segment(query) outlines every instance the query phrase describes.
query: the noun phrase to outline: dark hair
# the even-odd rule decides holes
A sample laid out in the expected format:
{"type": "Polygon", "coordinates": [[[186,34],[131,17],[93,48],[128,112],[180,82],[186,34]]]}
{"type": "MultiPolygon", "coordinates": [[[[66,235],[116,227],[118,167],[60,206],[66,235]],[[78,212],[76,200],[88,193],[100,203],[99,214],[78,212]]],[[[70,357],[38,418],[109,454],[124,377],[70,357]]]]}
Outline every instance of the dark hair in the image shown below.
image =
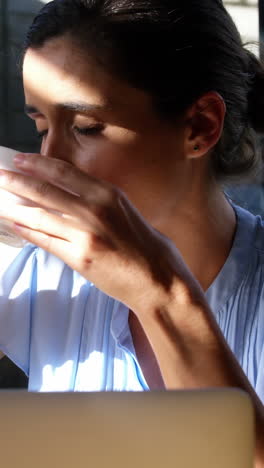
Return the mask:
{"type": "Polygon", "coordinates": [[[134,86],[145,91],[151,95],[156,109],[163,118],[173,120],[205,93],[212,90],[218,92],[225,101],[227,108],[223,134],[214,151],[212,158],[212,165],[215,176],[220,180],[249,173],[257,166],[260,158],[256,149],[256,132],[264,133],[264,72],[260,63],[254,55],[243,47],[241,38],[233,21],[220,0],[54,0],[44,6],[35,19],[27,35],[25,48],[41,48],[47,40],[69,33],[74,40],[103,66],[134,86]]]}

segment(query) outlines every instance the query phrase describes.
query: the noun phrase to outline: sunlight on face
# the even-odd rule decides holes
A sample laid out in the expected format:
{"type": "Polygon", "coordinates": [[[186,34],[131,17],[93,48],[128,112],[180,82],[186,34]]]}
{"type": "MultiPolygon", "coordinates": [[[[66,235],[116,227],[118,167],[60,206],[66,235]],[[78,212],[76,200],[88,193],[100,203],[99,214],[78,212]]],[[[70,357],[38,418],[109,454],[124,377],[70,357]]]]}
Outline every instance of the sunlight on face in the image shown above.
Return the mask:
{"type": "Polygon", "coordinates": [[[135,88],[108,73],[97,65],[88,54],[84,55],[68,36],[49,40],[41,49],[30,49],[26,52],[23,70],[23,74],[27,113],[35,122],[37,131],[42,140],[41,154],[66,160],[90,175],[109,182],[119,187],[146,217],[158,216],[155,203],[162,203],[163,211],[166,206],[166,197],[171,203],[172,195],[182,182],[182,131],[174,125],[163,122],[154,110],[152,99],[147,93],[135,88]]]}
{"type": "MultiPolygon", "coordinates": [[[[142,103],[142,93],[134,91],[135,96],[130,97],[127,89],[118,89],[115,96],[116,81],[111,83],[110,77],[103,76],[102,72],[98,73],[94,67],[90,68],[87,63],[83,66],[83,62],[79,62],[79,72],[72,73],[72,63],[68,62],[67,53],[59,57],[56,53],[46,54],[31,49],[26,55],[24,65],[24,83],[28,114],[35,120],[38,131],[43,137],[50,130],[58,140],[60,135],[60,147],[71,130],[80,129],[79,135],[90,137],[89,145],[95,143],[95,137],[103,135],[109,143],[126,147],[138,139],[138,135],[142,130],[141,124],[145,112],[142,103]],[[123,96],[122,108],[119,101],[119,96],[123,96]]],[[[80,142],[82,146],[88,145],[88,140],[83,138],[80,142]]],[[[148,126],[144,124],[144,133],[148,126]]],[[[47,145],[45,145],[45,154],[47,154],[47,145]]],[[[50,155],[57,156],[55,152],[50,155]]]]}

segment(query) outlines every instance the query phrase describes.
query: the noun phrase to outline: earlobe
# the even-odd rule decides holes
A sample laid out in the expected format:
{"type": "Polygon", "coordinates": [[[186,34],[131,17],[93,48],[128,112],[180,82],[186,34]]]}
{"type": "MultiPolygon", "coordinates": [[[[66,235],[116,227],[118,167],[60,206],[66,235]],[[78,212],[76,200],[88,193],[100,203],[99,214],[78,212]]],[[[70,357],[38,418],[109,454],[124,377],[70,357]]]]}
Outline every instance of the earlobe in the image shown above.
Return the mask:
{"type": "Polygon", "coordinates": [[[188,125],[187,150],[188,159],[201,157],[208,153],[218,142],[222,134],[226,110],[226,106],[222,97],[216,92],[212,91],[205,94],[191,106],[187,112],[188,125]]]}

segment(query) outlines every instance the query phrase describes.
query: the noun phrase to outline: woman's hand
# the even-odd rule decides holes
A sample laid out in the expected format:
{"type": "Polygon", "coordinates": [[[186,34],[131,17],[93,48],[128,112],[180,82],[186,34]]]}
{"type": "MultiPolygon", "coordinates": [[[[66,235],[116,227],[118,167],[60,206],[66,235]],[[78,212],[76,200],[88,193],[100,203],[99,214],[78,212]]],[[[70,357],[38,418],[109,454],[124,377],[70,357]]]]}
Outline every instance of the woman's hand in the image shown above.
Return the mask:
{"type": "MultiPolygon", "coordinates": [[[[34,201],[40,208],[15,205],[10,208],[1,207],[0,216],[16,223],[14,229],[28,241],[39,246],[62,259],[68,265],[93,283],[107,294],[125,303],[131,308],[135,309],[149,307],[151,302],[155,303],[169,290],[172,279],[171,257],[179,255],[172,243],[149,225],[121,191],[109,183],[93,178],[66,162],[34,154],[18,156],[15,161],[16,165],[24,174],[4,172],[0,180],[0,187],[34,201]]],[[[185,270],[180,260],[180,269],[185,270]]]]}

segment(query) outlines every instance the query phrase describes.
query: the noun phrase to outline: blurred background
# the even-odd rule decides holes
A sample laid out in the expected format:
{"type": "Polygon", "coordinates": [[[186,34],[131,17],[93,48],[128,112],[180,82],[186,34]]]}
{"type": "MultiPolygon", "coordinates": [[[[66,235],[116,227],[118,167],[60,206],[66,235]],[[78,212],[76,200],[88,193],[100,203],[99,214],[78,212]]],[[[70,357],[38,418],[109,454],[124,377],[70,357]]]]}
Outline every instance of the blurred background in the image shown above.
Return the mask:
{"type": "MultiPolygon", "coordinates": [[[[244,42],[250,42],[259,40],[259,9],[258,0],[228,0],[223,2],[237,25],[244,42]]],[[[263,3],[263,0],[259,1],[263,3]]]]}
{"type": "Polygon", "coordinates": [[[0,101],[0,144],[2,145],[29,152],[33,151],[37,148],[39,143],[36,137],[32,123],[24,114],[24,100],[20,69],[19,68],[19,58],[21,51],[21,47],[27,30],[34,16],[46,2],[38,0],[0,0],[0,101]]]}
{"type": "MultiPolygon", "coordinates": [[[[19,67],[19,59],[22,45],[27,29],[36,13],[48,0],[0,0],[0,145],[11,147],[21,151],[31,152],[38,151],[39,141],[36,136],[33,123],[29,118],[24,115],[24,101],[21,75],[19,67]]],[[[225,4],[238,27],[244,42],[256,43],[261,35],[264,42],[264,0],[226,0],[225,4]]],[[[255,213],[264,215],[263,170],[249,183],[226,187],[226,191],[234,201],[255,213]]],[[[6,358],[0,359],[0,388],[27,387],[27,380],[23,373],[6,358]]],[[[257,44],[248,46],[255,54],[260,54],[257,44]]],[[[5,251],[0,249],[0,255],[5,251]]]]}

